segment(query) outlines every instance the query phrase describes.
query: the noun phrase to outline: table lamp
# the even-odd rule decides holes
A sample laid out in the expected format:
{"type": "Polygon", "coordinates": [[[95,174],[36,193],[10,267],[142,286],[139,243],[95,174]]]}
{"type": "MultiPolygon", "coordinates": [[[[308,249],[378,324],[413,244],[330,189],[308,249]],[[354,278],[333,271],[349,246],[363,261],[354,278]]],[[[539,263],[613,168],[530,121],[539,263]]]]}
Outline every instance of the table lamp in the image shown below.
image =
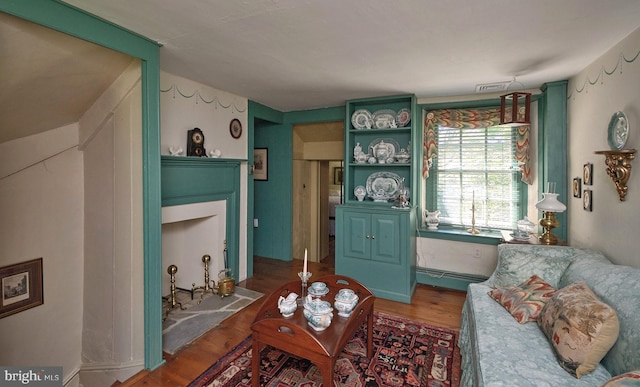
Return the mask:
{"type": "Polygon", "coordinates": [[[558,193],[542,193],[543,199],[537,202],[535,205],[538,210],[543,211],[543,218],[541,219],[539,224],[543,227],[544,233],[539,238],[540,244],[550,245],[554,245],[558,243],[558,238],[551,233],[552,229],[557,227],[559,224],[555,216],[555,212],[563,212],[566,210],[566,206],[557,200],[558,193]]]}

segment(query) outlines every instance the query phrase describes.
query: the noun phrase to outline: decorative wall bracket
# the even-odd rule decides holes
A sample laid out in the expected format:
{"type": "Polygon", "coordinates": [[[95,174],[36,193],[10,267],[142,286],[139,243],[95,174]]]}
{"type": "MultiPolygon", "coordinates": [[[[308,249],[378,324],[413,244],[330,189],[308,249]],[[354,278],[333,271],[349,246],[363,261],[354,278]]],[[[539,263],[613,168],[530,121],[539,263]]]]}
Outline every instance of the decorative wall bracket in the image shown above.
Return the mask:
{"type": "Polygon", "coordinates": [[[613,181],[614,182],[619,195],[620,201],[624,201],[627,193],[627,183],[630,177],[631,169],[631,162],[635,157],[636,149],[623,149],[621,150],[601,151],[597,151],[594,153],[606,155],[605,163],[607,167],[606,171],[613,181]]]}

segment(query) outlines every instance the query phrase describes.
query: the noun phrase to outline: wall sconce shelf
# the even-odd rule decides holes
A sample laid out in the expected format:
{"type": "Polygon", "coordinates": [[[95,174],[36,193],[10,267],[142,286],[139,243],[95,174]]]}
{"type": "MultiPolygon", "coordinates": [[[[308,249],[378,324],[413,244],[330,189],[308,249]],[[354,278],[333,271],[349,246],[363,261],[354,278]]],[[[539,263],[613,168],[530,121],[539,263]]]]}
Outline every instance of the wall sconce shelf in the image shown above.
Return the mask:
{"type": "Polygon", "coordinates": [[[630,177],[631,169],[631,162],[635,157],[636,149],[623,149],[621,150],[596,151],[595,153],[605,155],[605,163],[607,167],[606,171],[608,176],[610,176],[615,185],[619,195],[620,201],[625,201],[628,187],[627,188],[627,183],[630,177]]]}

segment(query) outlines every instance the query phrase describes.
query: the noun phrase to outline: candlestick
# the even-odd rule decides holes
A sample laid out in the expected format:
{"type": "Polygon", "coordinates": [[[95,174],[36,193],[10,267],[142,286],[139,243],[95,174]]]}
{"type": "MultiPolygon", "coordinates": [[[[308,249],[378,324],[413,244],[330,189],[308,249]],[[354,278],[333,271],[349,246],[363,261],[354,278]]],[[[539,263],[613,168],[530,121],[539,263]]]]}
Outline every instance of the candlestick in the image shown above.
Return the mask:
{"type": "Polygon", "coordinates": [[[308,271],[307,258],[307,249],[305,248],[304,262],[303,265],[303,273],[305,273],[305,275],[308,271]]]}
{"type": "Polygon", "coordinates": [[[299,272],[298,275],[300,277],[301,281],[301,294],[297,301],[298,306],[299,305],[304,305],[306,294],[307,283],[312,274],[311,272],[299,272]]]}

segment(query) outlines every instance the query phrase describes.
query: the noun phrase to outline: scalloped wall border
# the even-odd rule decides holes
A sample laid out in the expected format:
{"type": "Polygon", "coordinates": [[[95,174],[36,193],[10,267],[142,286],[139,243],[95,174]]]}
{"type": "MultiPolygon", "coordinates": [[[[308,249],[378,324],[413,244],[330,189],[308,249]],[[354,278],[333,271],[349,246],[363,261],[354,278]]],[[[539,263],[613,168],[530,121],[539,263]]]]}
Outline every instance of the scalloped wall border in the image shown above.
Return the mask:
{"type": "Polygon", "coordinates": [[[160,89],[161,93],[173,92],[173,98],[176,99],[176,92],[181,96],[186,99],[190,99],[195,97],[195,103],[197,104],[201,101],[206,104],[214,104],[214,108],[217,108],[219,106],[225,109],[231,108],[233,112],[238,112],[242,113],[248,110],[246,106],[242,108],[238,107],[235,103],[231,102],[227,105],[223,104],[220,99],[216,95],[212,100],[208,100],[203,97],[198,90],[193,91],[193,93],[189,94],[185,93],[179,89],[179,87],[174,83],[167,89],[160,89]]]}
{"type": "Polygon", "coordinates": [[[615,74],[618,69],[620,74],[622,74],[622,65],[625,63],[632,63],[636,61],[640,55],[640,50],[634,55],[629,60],[623,52],[618,55],[618,59],[614,67],[610,71],[606,69],[605,65],[603,64],[598,72],[597,77],[593,80],[591,80],[588,74],[585,75],[585,79],[580,87],[576,87],[575,90],[570,93],[567,98],[568,100],[575,99],[575,93],[579,94],[583,92],[588,93],[588,89],[589,85],[594,87],[597,83],[604,84],[604,76],[611,76],[615,74]]]}

